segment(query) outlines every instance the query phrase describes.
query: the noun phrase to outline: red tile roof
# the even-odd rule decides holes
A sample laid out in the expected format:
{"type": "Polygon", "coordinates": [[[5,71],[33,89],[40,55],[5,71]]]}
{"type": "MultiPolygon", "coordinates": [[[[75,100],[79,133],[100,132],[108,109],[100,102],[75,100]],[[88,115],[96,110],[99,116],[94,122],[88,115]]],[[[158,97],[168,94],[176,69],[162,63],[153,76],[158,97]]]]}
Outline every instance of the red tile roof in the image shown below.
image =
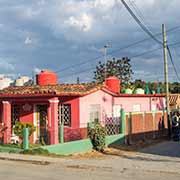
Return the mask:
{"type": "Polygon", "coordinates": [[[103,84],[93,83],[85,83],[81,84],[65,84],[53,85],[41,86],[35,85],[29,86],[11,87],[6,88],[2,90],[0,90],[0,95],[35,95],[39,94],[43,95],[75,95],[80,96],[88,94],[96,91],[102,88],[103,86],[103,84]]]}
{"type": "Polygon", "coordinates": [[[5,88],[2,90],[0,90],[0,96],[3,97],[11,97],[18,96],[16,97],[25,96],[50,96],[54,95],[61,96],[82,96],[87,95],[101,89],[102,90],[107,93],[117,97],[163,97],[166,95],[162,94],[121,94],[113,93],[106,85],[97,83],[84,83],[80,84],[65,84],[51,85],[41,86],[37,85],[27,86],[11,87],[5,88]]]}

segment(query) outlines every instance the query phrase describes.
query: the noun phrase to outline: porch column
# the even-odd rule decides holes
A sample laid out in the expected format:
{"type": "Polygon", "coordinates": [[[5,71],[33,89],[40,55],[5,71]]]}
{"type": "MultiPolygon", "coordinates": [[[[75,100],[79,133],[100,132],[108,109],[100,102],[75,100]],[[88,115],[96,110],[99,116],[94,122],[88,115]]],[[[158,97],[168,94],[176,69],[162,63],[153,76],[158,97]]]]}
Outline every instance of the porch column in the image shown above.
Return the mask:
{"type": "Polygon", "coordinates": [[[53,99],[49,99],[48,114],[48,123],[49,139],[49,143],[52,144],[57,144],[59,143],[59,139],[58,137],[59,133],[58,130],[59,132],[58,125],[58,102],[59,102],[58,98],[51,98],[53,99]]]}
{"type": "Polygon", "coordinates": [[[3,118],[3,123],[4,127],[5,127],[7,128],[4,133],[4,139],[3,139],[5,144],[10,143],[11,141],[11,105],[9,101],[2,101],[3,107],[3,116],[2,120],[3,118]]]}

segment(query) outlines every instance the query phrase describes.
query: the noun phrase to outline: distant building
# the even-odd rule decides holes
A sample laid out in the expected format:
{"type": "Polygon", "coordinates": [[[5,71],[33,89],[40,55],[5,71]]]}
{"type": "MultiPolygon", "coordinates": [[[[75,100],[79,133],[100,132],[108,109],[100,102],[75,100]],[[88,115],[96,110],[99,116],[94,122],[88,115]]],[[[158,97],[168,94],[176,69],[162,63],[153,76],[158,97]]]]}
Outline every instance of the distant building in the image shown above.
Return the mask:
{"type": "Polygon", "coordinates": [[[21,86],[32,85],[32,79],[31,79],[27,76],[20,76],[19,78],[15,80],[15,86],[21,86]]]}
{"type": "Polygon", "coordinates": [[[2,89],[10,86],[13,82],[13,80],[9,78],[2,76],[0,78],[0,89],[2,89]]]}

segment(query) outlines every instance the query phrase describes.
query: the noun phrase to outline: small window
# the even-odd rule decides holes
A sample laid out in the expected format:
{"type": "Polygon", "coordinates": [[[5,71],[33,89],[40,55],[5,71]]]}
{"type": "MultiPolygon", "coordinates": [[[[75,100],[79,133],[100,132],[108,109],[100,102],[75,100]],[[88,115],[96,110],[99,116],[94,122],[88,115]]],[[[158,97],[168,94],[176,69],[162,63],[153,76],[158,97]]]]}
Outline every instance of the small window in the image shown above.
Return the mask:
{"type": "Polygon", "coordinates": [[[98,122],[100,119],[100,105],[98,104],[93,104],[95,105],[90,105],[90,121],[93,122],[98,122]]]}
{"type": "Polygon", "coordinates": [[[114,105],[113,106],[113,117],[115,118],[120,117],[120,114],[121,106],[116,104],[114,105]]]}
{"type": "Polygon", "coordinates": [[[152,111],[155,111],[157,106],[156,104],[152,104],[152,111]]]}
{"type": "Polygon", "coordinates": [[[133,111],[136,112],[140,112],[141,110],[141,105],[140,104],[137,104],[133,105],[133,111]]]}
{"type": "Polygon", "coordinates": [[[18,105],[12,105],[11,114],[11,125],[14,126],[16,122],[18,122],[20,119],[20,106],[18,105]]]}
{"type": "Polygon", "coordinates": [[[59,109],[59,124],[63,123],[65,126],[71,126],[71,105],[69,104],[60,104],[59,109]]]}

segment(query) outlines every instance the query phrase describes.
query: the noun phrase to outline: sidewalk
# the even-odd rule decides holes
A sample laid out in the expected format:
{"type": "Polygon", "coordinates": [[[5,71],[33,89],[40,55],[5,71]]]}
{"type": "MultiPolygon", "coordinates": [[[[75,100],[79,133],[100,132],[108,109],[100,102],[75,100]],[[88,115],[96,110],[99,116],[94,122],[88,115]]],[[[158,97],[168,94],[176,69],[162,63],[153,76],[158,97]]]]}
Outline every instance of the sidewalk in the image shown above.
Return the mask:
{"type": "Polygon", "coordinates": [[[154,148],[152,149],[156,151],[160,149],[159,146],[166,147],[164,146],[169,147],[169,151],[173,151],[173,144],[176,145],[175,143],[167,141],[168,142],[163,142],[144,149],[144,152],[137,152],[122,154],[118,154],[111,153],[107,154],[102,157],[98,158],[90,158],[80,157],[71,156],[65,157],[54,157],[34,155],[29,155],[9,153],[0,153],[0,160],[16,161],[40,165],[52,165],[59,164],[60,166],[59,167],[78,169],[106,169],[104,170],[110,169],[114,171],[120,171],[124,169],[132,169],[157,172],[176,173],[180,174],[179,168],[180,166],[180,158],[164,155],[158,155],[151,152],[147,152],[148,150],[154,148]]]}
{"type": "Polygon", "coordinates": [[[52,157],[44,156],[34,155],[30,155],[18,154],[12,153],[0,152],[0,160],[18,161],[27,162],[34,164],[48,165],[48,164],[52,163],[56,163],[62,161],[66,160],[65,159],[60,157],[61,158],[52,157]]]}

